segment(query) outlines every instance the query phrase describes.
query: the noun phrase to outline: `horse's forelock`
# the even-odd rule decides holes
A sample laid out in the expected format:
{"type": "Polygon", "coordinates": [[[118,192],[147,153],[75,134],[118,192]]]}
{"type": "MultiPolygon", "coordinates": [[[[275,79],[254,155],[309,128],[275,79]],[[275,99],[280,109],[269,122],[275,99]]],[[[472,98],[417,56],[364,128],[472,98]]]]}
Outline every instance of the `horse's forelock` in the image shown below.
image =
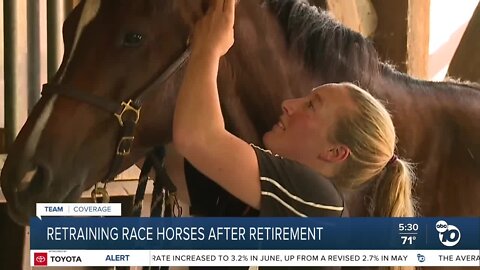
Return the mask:
{"type": "Polygon", "coordinates": [[[77,44],[82,32],[86,25],[92,21],[97,15],[100,8],[100,2],[102,1],[96,0],[85,0],[82,12],[79,20],[70,52],[69,57],[66,61],[65,69],[63,69],[63,73],[59,76],[59,82],[62,81],[64,75],[70,61],[74,54],[77,44]]]}

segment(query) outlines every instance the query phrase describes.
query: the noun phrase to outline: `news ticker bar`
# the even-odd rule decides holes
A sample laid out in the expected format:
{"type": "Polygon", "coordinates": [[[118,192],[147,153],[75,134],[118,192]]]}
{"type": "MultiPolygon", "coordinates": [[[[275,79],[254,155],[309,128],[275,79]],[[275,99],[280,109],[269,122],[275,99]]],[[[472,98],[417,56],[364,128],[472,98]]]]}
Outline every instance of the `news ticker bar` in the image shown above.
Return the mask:
{"type": "Polygon", "coordinates": [[[31,250],[30,257],[31,266],[159,266],[297,266],[480,266],[480,250],[419,250],[415,251],[409,250],[120,250],[31,250]]]}
{"type": "Polygon", "coordinates": [[[33,217],[30,221],[30,247],[34,250],[156,250],[412,250],[480,250],[480,218],[306,218],[130,218],[110,217],[100,218],[84,217],[80,218],[46,217],[41,220],[33,217]]]}

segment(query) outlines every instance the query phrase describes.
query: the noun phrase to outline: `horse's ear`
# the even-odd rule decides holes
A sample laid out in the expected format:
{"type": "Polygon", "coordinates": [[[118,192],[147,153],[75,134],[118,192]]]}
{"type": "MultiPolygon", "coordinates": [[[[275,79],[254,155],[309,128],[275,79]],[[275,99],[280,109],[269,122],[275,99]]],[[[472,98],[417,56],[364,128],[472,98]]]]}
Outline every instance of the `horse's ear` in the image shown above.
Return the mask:
{"type": "Polygon", "coordinates": [[[191,29],[195,24],[206,12],[208,10],[209,6],[212,1],[206,0],[174,0],[181,15],[184,20],[191,29]]]}

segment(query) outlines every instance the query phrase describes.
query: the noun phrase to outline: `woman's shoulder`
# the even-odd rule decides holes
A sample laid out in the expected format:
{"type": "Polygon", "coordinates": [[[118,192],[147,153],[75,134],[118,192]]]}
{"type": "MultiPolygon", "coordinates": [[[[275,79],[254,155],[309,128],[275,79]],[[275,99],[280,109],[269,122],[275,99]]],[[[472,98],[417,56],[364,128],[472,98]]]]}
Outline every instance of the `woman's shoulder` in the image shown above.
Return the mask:
{"type": "Polygon", "coordinates": [[[344,204],[343,197],[331,181],[308,167],[298,162],[274,154],[270,151],[261,148],[257,146],[252,145],[255,150],[259,164],[260,177],[262,192],[262,203],[266,200],[274,200],[282,204],[287,208],[292,208],[291,213],[295,208],[297,216],[340,216],[343,212],[344,204]]]}

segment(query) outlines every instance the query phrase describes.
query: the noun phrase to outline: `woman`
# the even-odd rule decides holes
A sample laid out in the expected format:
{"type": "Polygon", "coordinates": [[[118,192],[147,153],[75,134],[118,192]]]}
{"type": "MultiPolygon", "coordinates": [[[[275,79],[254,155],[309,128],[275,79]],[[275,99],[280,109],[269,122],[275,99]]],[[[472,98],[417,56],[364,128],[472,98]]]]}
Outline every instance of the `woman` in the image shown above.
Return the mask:
{"type": "Polygon", "coordinates": [[[353,188],[369,181],[379,179],[373,205],[373,215],[398,217],[415,216],[411,192],[413,175],[409,164],[394,155],[396,139],[394,127],[389,114],[381,103],[364,90],[350,83],[328,84],[314,89],[308,97],[283,101],[283,113],[278,122],[263,138],[267,151],[251,145],[228,132],[225,128],[217,90],[217,76],[219,60],[233,44],[233,33],[235,0],[216,0],[205,16],[197,23],[192,44],[192,52],[178,98],[174,118],[173,137],[175,146],[195,167],[235,196],[250,206],[260,210],[260,216],[346,216],[342,197],[335,187],[353,188]]]}

